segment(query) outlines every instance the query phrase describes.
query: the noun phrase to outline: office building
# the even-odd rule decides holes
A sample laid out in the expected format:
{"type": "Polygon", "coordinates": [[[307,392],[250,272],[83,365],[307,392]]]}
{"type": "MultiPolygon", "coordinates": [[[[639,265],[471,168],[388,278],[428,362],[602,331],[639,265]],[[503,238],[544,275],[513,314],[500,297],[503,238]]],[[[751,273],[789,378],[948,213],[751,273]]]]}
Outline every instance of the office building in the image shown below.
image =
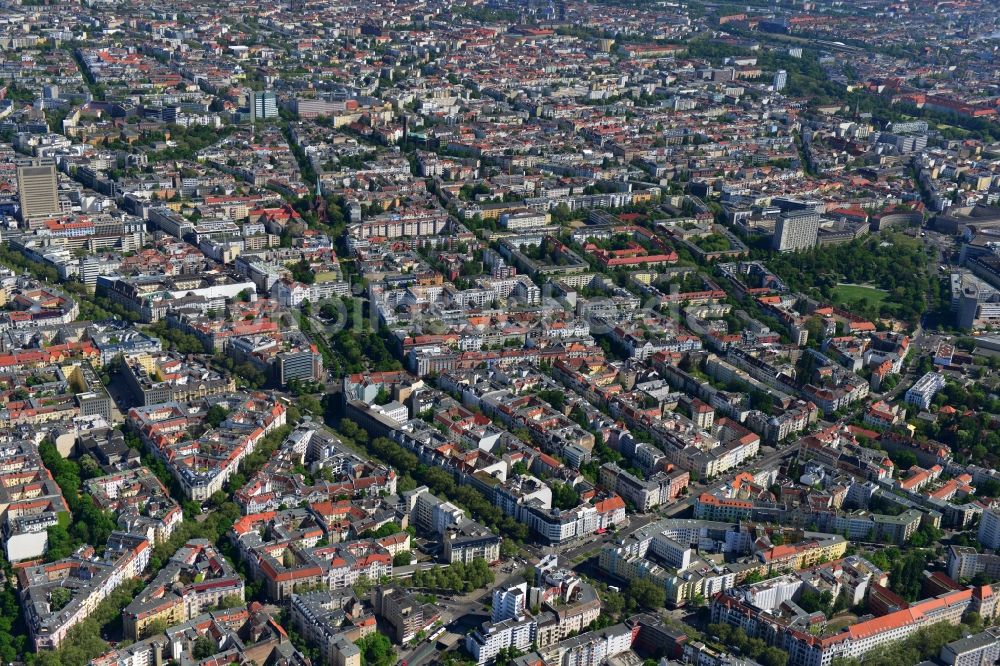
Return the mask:
{"type": "Polygon", "coordinates": [[[783,213],[776,222],[772,246],[776,250],[783,252],[813,248],[816,245],[820,223],[820,214],[814,210],[804,209],[802,210],[793,210],[783,213]]]}
{"type": "Polygon", "coordinates": [[[253,121],[265,119],[278,118],[278,110],[276,97],[275,93],[266,91],[264,92],[251,92],[249,98],[249,110],[253,121]]]}
{"type": "Polygon", "coordinates": [[[60,213],[60,208],[57,190],[57,176],[54,164],[35,164],[17,167],[18,186],[22,220],[28,220],[34,218],[57,215],[60,213]]]}
{"type": "Polygon", "coordinates": [[[775,91],[780,91],[786,87],[788,75],[786,70],[779,70],[775,72],[773,79],[773,87],[775,91]]]}
{"type": "Polygon", "coordinates": [[[971,273],[954,272],[951,276],[951,310],[956,313],[956,324],[959,328],[970,330],[985,328],[1000,324],[1000,293],[988,283],[971,273]]]}

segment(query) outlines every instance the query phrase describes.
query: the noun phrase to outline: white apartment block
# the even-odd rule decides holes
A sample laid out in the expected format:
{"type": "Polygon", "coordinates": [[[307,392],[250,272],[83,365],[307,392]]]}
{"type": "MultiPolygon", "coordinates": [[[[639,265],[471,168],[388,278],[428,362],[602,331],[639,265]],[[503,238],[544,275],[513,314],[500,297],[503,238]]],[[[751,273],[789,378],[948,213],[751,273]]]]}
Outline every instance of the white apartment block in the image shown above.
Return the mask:
{"type": "Polygon", "coordinates": [[[990,509],[983,512],[979,528],[978,538],[983,547],[989,549],[995,549],[1000,548],[1000,510],[994,509],[990,509]]]}
{"type": "Polygon", "coordinates": [[[934,372],[928,372],[915,383],[905,394],[905,402],[916,406],[924,410],[928,410],[934,397],[945,385],[945,380],[944,375],[934,372]]]}
{"type": "Polygon", "coordinates": [[[524,618],[519,620],[513,619],[505,620],[498,623],[485,623],[466,637],[466,648],[480,666],[493,661],[501,649],[514,647],[522,651],[527,651],[535,640],[537,632],[537,622],[532,618],[524,618]]]}

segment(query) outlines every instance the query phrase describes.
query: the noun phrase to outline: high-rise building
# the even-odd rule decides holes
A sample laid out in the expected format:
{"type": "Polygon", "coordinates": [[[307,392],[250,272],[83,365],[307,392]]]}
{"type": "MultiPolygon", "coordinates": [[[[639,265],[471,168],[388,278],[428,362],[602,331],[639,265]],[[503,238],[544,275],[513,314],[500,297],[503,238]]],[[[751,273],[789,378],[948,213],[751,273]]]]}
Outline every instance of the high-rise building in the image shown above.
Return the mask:
{"type": "Polygon", "coordinates": [[[987,283],[972,275],[952,273],[952,297],[953,309],[957,312],[956,322],[958,327],[964,329],[975,329],[1000,324],[1000,293],[987,283]]]}
{"type": "Polygon", "coordinates": [[[773,87],[775,91],[780,91],[786,87],[788,75],[786,70],[777,70],[774,75],[773,80],[773,87]]]}
{"type": "Polygon", "coordinates": [[[494,589],[492,595],[492,612],[491,619],[494,623],[523,616],[526,608],[528,592],[527,583],[523,582],[509,587],[499,587],[494,589]]]}
{"type": "Polygon", "coordinates": [[[57,176],[55,166],[51,164],[36,164],[18,167],[17,172],[21,215],[22,221],[44,216],[59,215],[60,209],[57,188],[57,176]]]}
{"type": "Polygon", "coordinates": [[[978,538],[982,546],[988,549],[995,549],[1000,548],[1000,512],[995,509],[991,509],[983,512],[978,533],[978,538]]]}
{"type": "Polygon", "coordinates": [[[249,99],[249,109],[252,120],[269,119],[278,117],[278,110],[276,96],[273,92],[266,91],[264,92],[251,92],[249,99]]]}
{"type": "Polygon", "coordinates": [[[782,214],[776,223],[772,246],[777,250],[783,252],[812,248],[816,245],[820,223],[820,214],[813,209],[788,211],[782,214]]]}

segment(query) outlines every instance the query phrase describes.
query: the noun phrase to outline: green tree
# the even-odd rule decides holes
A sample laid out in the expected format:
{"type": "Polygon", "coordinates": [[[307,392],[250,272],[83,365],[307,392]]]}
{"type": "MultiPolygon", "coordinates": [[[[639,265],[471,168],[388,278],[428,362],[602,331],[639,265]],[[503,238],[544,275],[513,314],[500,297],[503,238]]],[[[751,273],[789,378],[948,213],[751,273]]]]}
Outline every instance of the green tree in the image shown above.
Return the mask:
{"type": "Polygon", "coordinates": [[[228,417],[228,411],[222,404],[214,404],[208,411],[204,419],[206,423],[214,428],[218,428],[221,423],[228,417]]]}
{"type": "Polygon", "coordinates": [[[626,593],[626,599],[629,604],[644,609],[659,609],[664,607],[665,601],[665,592],[663,588],[652,581],[646,579],[638,578],[630,581],[626,593]]]}
{"type": "Polygon", "coordinates": [[[50,561],[60,560],[70,556],[75,550],[75,546],[74,541],[65,526],[60,525],[56,525],[48,528],[47,533],[47,549],[46,558],[50,561]]]}
{"type": "Polygon", "coordinates": [[[832,601],[832,595],[829,591],[825,591],[818,593],[810,588],[803,586],[803,590],[800,594],[797,604],[804,610],[809,613],[820,612],[826,612],[832,601]]]}
{"type": "Polygon", "coordinates": [[[363,666],[392,666],[395,662],[395,654],[390,641],[384,634],[378,633],[373,633],[354,642],[360,649],[363,666]]]}
{"type": "Polygon", "coordinates": [[[600,594],[602,602],[602,613],[607,615],[614,620],[620,618],[625,608],[626,603],[625,598],[621,593],[610,590],[606,590],[600,594]]]}
{"type": "Polygon", "coordinates": [[[144,626],[142,633],[142,637],[149,637],[164,633],[169,627],[169,622],[165,619],[158,619],[144,626]]]}
{"type": "Polygon", "coordinates": [[[579,495],[571,485],[558,481],[552,481],[551,484],[553,500],[552,501],[554,506],[562,510],[568,510],[576,508],[580,502],[579,495]]]}
{"type": "Polygon", "coordinates": [[[495,662],[496,666],[510,666],[513,662],[525,653],[516,647],[512,646],[511,647],[501,648],[498,652],[495,658],[495,662]]]}
{"type": "Polygon", "coordinates": [[[921,597],[921,583],[923,576],[923,572],[927,559],[926,551],[910,551],[894,562],[890,570],[890,588],[908,601],[914,601],[921,597]]]}
{"type": "Polygon", "coordinates": [[[61,587],[56,587],[49,595],[49,603],[52,611],[56,611],[60,610],[67,605],[72,597],[71,591],[67,588],[61,587]]]}
{"type": "Polygon", "coordinates": [[[398,523],[391,521],[375,530],[368,530],[359,535],[363,538],[382,538],[396,534],[402,531],[402,530],[398,523]]]}
{"type": "Polygon", "coordinates": [[[213,640],[205,636],[200,636],[195,639],[192,649],[192,656],[196,659],[201,660],[210,657],[216,653],[218,648],[213,640]]]}

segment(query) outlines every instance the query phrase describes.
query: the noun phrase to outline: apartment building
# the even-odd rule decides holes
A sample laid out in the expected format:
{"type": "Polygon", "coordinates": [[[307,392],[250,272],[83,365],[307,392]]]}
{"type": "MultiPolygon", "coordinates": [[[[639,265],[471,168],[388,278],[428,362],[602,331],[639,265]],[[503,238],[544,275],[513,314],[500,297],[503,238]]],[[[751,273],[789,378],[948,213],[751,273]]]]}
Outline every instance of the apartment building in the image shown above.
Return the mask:
{"type": "Polygon", "coordinates": [[[68,514],[69,510],[61,491],[43,462],[36,446],[27,440],[5,443],[0,448],[0,464],[3,470],[0,474],[0,518],[3,522],[3,533],[7,559],[11,562],[39,558],[46,552],[48,544],[47,529],[58,524],[60,514],[68,514]]]}
{"type": "Polygon", "coordinates": [[[615,492],[641,512],[646,512],[676,499],[687,486],[690,480],[690,472],[686,470],[677,470],[669,472],[657,472],[642,480],[614,463],[607,463],[601,466],[599,481],[603,487],[615,492]]]}
{"type": "Polygon", "coordinates": [[[285,424],[287,408],[282,402],[275,402],[270,394],[260,392],[246,394],[236,393],[212,397],[209,404],[218,404],[227,410],[228,415],[219,428],[209,430],[196,440],[187,437],[191,422],[186,408],[177,402],[172,402],[132,408],[129,412],[129,420],[138,431],[143,442],[150,451],[164,462],[187,496],[196,501],[206,500],[215,492],[222,489],[224,484],[237,470],[241,462],[269,433],[285,424]]]}
{"type": "Polygon", "coordinates": [[[319,545],[326,533],[314,514],[305,509],[298,508],[275,512],[271,511],[243,516],[229,532],[229,538],[237,546],[242,560],[246,562],[254,579],[262,581],[268,597],[274,600],[287,599],[304,588],[334,590],[345,589],[364,579],[375,581],[392,574],[392,555],[389,549],[378,540],[365,539],[326,545],[319,545]]]}
{"type": "Polygon", "coordinates": [[[183,521],[183,513],[177,502],[173,500],[160,480],[145,466],[87,480],[83,486],[100,509],[114,513],[120,527],[133,534],[144,534],[153,544],[159,544],[170,538],[176,528],[183,521]]]}
{"type": "Polygon", "coordinates": [[[528,596],[528,582],[522,582],[506,588],[496,587],[492,593],[492,600],[491,621],[496,622],[521,616],[525,613],[525,608],[529,605],[528,596]]]}
{"type": "Polygon", "coordinates": [[[376,632],[377,628],[375,617],[350,589],[333,591],[319,591],[292,595],[290,613],[292,624],[309,643],[318,647],[324,663],[336,666],[361,666],[361,654],[354,642],[376,632]]]}
{"type": "Polygon", "coordinates": [[[113,531],[103,555],[98,557],[92,547],[87,547],[68,558],[50,563],[23,567],[18,572],[26,623],[36,650],[58,648],[71,628],[86,619],[102,601],[124,582],[140,576],[149,563],[152,547],[147,538],[113,531]],[[64,606],[56,607],[50,603],[52,590],[57,587],[68,590],[71,596],[64,606]]]}
{"type": "Polygon", "coordinates": [[[936,372],[928,372],[917,381],[905,394],[905,402],[916,406],[923,410],[929,409],[934,397],[945,385],[945,376],[936,372]]]}
{"type": "Polygon", "coordinates": [[[438,606],[419,602],[410,592],[390,586],[378,586],[371,591],[371,598],[376,614],[384,619],[395,631],[394,639],[397,643],[404,644],[413,640],[419,632],[426,630],[440,617],[440,610],[438,606]]]}
{"type": "Polygon", "coordinates": [[[753,602],[725,593],[715,598],[711,604],[712,621],[741,627],[750,634],[764,636],[770,644],[789,653],[789,666],[827,666],[836,657],[859,658],[876,647],[904,639],[923,627],[942,622],[958,624],[965,612],[976,611],[992,617],[997,602],[988,586],[984,588],[971,588],[954,591],[913,603],[906,608],[854,624],[842,631],[826,636],[814,634],[804,627],[770,612],[773,607],[756,598],[753,602]]]}
{"type": "Polygon", "coordinates": [[[983,632],[954,641],[942,647],[939,656],[939,660],[948,666],[983,666],[987,664],[994,664],[1000,661],[1000,631],[996,628],[991,628],[983,632]]]}
{"type": "Polygon", "coordinates": [[[493,661],[501,649],[516,648],[522,652],[527,651],[535,641],[537,634],[537,621],[531,617],[524,616],[520,618],[507,619],[496,623],[487,622],[467,635],[465,639],[465,645],[467,650],[472,656],[478,666],[482,666],[493,661]]]}
{"type": "Polygon", "coordinates": [[[978,540],[983,547],[989,549],[995,549],[1000,548],[1000,509],[995,509],[991,508],[983,511],[978,532],[978,540]]]}
{"type": "Polygon", "coordinates": [[[169,626],[181,623],[214,608],[223,602],[236,605],[244,603],[244,582],[226,558],[221,555],[209,541],[202,539],[193,539],[182,546],[168,561],[166,565],[132,602],[122,610],[124,634],[134,640],[145,638],[150,627],[161,622],[169,626]]]}
{"type": "Polygon", "coordinates": [[[969,580],[979,574],[985,574],[992,579],[1000,578],[1000,555],[992,553],[980,553],[971,547],[949,546],[948,575],[955,581],[969,580]]]}
{"type": "Polygon", "coordinates": [[[638,632],[638,627],[631,628],[624,624],[620,624],[578,635],[540,649],[539,653],[545,663],[552,663],[564,666],[598,666],[605,663],[610,659],[631,649],[632,644],[638,632]]]}
{"type": "Polygon", "coordinates": [[[501,538],[482,525],[475,521],[467,519],[455,527],[448,529],[443,536],[443,548],[442,553],[445,561],[452,563],[460,561],[467,565],[476,559],[482,559],[490,563],[500,561],[500,554],[501,538]]]}

